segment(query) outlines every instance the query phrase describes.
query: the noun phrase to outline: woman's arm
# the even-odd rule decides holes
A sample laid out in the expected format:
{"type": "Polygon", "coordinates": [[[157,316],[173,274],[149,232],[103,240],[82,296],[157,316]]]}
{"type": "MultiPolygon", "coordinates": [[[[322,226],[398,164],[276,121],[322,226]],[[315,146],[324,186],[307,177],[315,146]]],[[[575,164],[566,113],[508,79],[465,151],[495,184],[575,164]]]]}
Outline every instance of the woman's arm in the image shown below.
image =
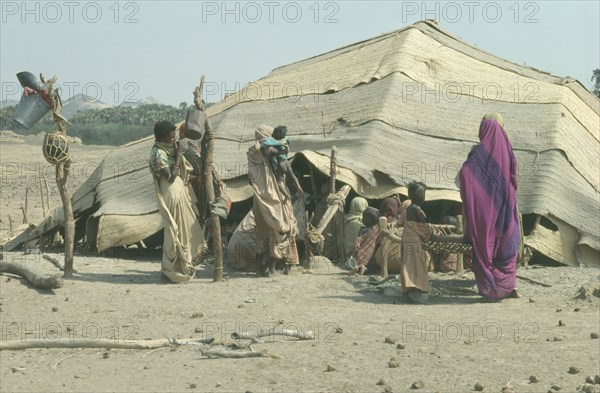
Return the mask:
{"type": "Polygon", "coordinates": [[[180,168],[183,158],[183,152],[185,149],[185,145],[181,143],[177,143],[177,151],[176,160],[170,172],[170,176],[168,179],[171,183],[175,181],[176,177],[180,175],[180,168]]]}

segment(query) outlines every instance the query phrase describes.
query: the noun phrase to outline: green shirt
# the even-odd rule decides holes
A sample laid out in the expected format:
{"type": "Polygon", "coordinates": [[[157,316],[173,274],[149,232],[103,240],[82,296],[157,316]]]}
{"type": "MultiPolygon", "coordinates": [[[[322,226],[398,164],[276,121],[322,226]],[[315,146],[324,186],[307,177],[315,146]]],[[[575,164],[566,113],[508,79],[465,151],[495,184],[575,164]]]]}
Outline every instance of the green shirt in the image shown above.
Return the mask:
{"type": "Polygon", "coordinates": [[[168,155],[166,151],[157,147],[158,146],[153,146],[150,157],[149,166],[152,173],[155,178],[160,179],[165,169],[170,173],[171,167],[175,165],[175,157],[168,155]]]}

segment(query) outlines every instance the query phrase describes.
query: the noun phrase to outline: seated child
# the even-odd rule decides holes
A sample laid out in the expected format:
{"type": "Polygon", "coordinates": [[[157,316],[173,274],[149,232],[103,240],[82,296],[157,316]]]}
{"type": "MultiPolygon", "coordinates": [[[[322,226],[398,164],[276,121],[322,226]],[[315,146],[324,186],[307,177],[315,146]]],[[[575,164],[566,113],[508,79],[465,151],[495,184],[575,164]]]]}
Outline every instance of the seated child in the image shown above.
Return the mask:
{"type": "Polygon", "coordinates": [[[406,219],[404,227],[402,246],[401,271],[401,279],[403,291],[408,293],[408,297],[413,301],[419,303],[426,303],[428,299],[429,285],[428,270],[428,254],[422,246],[423,242],[428,241],[431,236],[432,232],[431,226],[426,222],[426,216],[421,207],[425,200],[425,194],[426,186],[420,182],[411,182],[408,186],[408,193],[411,203],[406,212],[406,219]]]}
{"type": "Polygon", "coordinates": [[[263,139],[260,142],[260,146],[264,153],[269,158],[269,162],[277,180],[278,187],[281,193],[286,199],[291,197],[290,196],[285,187],[285,176],[291,180],[297,192],[301,193],[302,189],[297,178],[294,173],[288,160],[289,144],[289,139],[286,137],[287,133],[287,126],[277,126],[274,130],[271,136],[263,139]]]}
{"type": "Polygon", "coordinates": [[[363,212],[363,227],[359,230],[359,235],[355,241],[352,255],[358,264],[347,274],[352,275],[359,273],[361,276],[367,270],[367,266],[375,254],[378,243],[377,242],[380,233],[380,229],[378,224],[379,214],[379,210],[372,207],[367,207],[363,212]]]}

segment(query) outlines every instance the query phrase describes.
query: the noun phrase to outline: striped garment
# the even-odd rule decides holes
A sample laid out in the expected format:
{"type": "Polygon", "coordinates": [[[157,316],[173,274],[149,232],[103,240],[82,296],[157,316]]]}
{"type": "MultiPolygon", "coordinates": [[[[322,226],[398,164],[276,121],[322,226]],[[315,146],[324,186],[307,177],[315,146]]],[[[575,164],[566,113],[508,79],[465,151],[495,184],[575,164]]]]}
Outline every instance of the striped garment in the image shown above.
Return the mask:
{"type": "Polygon", "coordinates": [[[187,138],[183,138],[178,142],[185,145],[185,150],[184,148],[183,154],[186,159],[193,167],[192,175],[198,176],[201,174],[202,166],[202,160],[200,147],[198,141],[191,139],[187,138]]]}

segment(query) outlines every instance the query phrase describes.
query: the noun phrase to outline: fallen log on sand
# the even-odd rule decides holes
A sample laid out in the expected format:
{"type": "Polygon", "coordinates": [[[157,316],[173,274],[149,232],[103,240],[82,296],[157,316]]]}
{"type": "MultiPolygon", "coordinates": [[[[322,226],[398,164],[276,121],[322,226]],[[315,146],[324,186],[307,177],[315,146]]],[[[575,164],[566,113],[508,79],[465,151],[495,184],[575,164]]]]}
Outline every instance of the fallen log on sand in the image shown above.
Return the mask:
{"type": "Polygon", "coordinates": [[[21,263],[4,261],[0,261],[0,273],[8,273],[23,277],[25,279],[32,285],[38,288],[45,289],[54,289],[62,287],[64,282],[62,276],[43,274],[33,271],[27,266],[21,263]]]}
{"type": "Polygon", "coordinates": [[[230,350],[211,347],[206,349],[202,348],[200,350],[202,355],[210,358],[214,357],[227,358],[238,358],[261,357],[279,357],[276,355],[270,355],[265,352],[257,351],[250,351],[230,350]]]}
{"type": "Polygon", "coordinates": [[[27,341],[18,340],[0,343],[0,351],[5,350],[43,349],[58,348],[91,348],[114,349],[149,349],[154,350],[167,347],[175,348],[180,346],[189,345],[196,345],[201,354],[209,358],[233,358],[237,359],[241,358],[264,357],[280,358],[280,355],[270,354],[264,351],[252,351],[230,350],[222,346],[216,347],[211,346],[215,338],[209,337],[202,339],[181,340],[175,339],[168,339],[137,341],[116,341],[112,339],[100,339],[92,341],[80,339],[61,339],[54,341],[41,341],[37,340],[27,341]]]}
{"type": "Polygon", "coordinates": [[[260,338],[270,336],[280,335],[281,336],[295,337],[301,340],[313,340],[315,337],[313,331],[306,331],[306,332],[290,329],[286,329],[278,327],[273,328],[261,330],[255,333],[244,332],[240,333],[235,332],[231,334],[231,338],[236,340],[243,339],[247,339],[259,342],[261,341],[260,338]]]}
{"type": "Polygon", "coordinates": [[[0,351],[5,350],[18,350],[44,348],[44,349],[55,348],[100,348],[123,349],[155,349],[163,347],[175,347],[183,345],[188,345],[211,344],[215,339],[211,337],[202,339],[184,340],[166,339],[138,341],[120,341],[112,339],[98,339],[93,341],[81,339],[59,339],[55,341],[39,340],[24,341],[20,340],[0,342],[0,351]]]}

